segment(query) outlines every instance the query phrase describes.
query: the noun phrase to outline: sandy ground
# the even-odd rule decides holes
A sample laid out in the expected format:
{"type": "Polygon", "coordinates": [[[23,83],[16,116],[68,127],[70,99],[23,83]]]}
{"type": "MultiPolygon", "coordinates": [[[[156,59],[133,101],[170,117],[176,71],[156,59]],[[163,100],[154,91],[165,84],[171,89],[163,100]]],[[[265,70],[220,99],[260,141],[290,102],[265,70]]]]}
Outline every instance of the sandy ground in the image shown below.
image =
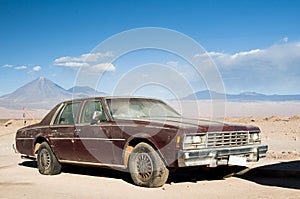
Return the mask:
{"type": "Polygon", "coordinates": [[[40,109],[30,110],[25,110],[27,109],[21,110],[15,110],[9,109],[2,107],[0,107],[0,119],[10,119],[14,118],[19,119],[23,119],[24,117],[27,119],[35,120],[43,118],[49,111],[49,110],[40,109]]]}
{"type": "MultiPolygon", "coordinates": [[[[39,174],[35,162],[27,160],[21,159],[19,155],[14,153],[12,146],[14,142],[15,131],[23,125],[23,120],[13,120],[11,125],[5,127],[4,124],[8,120],[0,120],[0,198],[210,198],[300,198],[300,179],[293,176],[287,177],[270,176],[262,174],[248,173],[241,175],[237,175],[233,177],[223,178],[226,175],[232,172],[230,168],[206,169],[182,171],[170,175],[168,182],[162,187],[153,189],[137,187],[131,181],[128,173],[107,169],[74,167],[70,166],[63,169],[63,171],[60,175],[52,176],[44,176],[39,174]]],[[[300,117],[295,117],[239,118],[227,118],[226,121],[251,124],[259,126],[263,130],[262,142],[269,145],[270,150],[267,158],[261,160],[259,163],[249,164],[249,168],[255,167],[259,168],[266,165],[276,165],[295,164],[300,168],[300,117]]],[[[240,170],[245,168],[234,168],[234,170],[240,170]]]]}
{"type": "Polygon", "coordinates": [[[270,116],[272,117],[258,118],[251,117],[245,118],[228,118],[224,120],[226,121],[238,123],[242,123],[254,125],[260,127],[262,134],[262,142],[269,144],[269,150],[268,157],[278,159],[300,159],[300,116],[284,117],[270,116]]]}
{"type": "Polygon", "coordinates": [[[300,101],[284,101],[280,102],[270,101],[251,101],[247,102],[231,101],[223,102],[225,101],[220,101],[202,100],[197,101],[166,101],[170,105],[185,116],[195,118],[201,117],[212,118],[220,118],[229,117],[242,118],[254,116],[263,118],[264,117],[270,117],[274,115],[281,117],[287,117],[295,115],[300,115],[300,101]]]}

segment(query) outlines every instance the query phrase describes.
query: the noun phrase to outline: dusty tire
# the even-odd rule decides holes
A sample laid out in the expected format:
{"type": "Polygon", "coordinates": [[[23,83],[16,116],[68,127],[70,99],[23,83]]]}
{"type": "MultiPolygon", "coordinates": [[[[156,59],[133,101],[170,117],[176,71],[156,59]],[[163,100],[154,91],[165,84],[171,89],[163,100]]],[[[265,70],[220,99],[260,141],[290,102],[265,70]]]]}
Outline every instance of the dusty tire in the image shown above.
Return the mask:
{"type": "Polygon", "coordinates": [[[142,142],[135,146],[130,155],[128,164],[131,177],[135,184],[140,186],[149,187],[160,187],[164,185],[168,178],[169,172],[164,163],[161,159],[157,152],[149,145],[145,143],[142,142]]]}
{"type": "Polygon", "coordinates": [[[59,174],[61,171],[61,165],[58,161],[47,142],[43,142],[40,146],[38,150],[37,159],[37,165],[40,173],[46,175],[52,175],[59,174]]]}

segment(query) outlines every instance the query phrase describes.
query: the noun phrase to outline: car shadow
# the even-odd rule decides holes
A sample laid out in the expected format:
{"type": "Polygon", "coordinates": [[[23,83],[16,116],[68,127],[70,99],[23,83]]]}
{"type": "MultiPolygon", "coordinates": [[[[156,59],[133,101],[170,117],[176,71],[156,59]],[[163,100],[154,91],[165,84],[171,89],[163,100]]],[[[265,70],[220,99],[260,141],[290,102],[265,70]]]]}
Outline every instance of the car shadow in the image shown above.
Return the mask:
{"type": "Polygon", "coordinates": [[[132,181],[129,173],[124,170],[119,170],[111,168],[95,167],[84,166],[70,165],[63,165],[62,172],[66,173],[75,174],[85,175],[97,177],[111,178],[116,179],[120,179],[128,183],[134,184],[133,183],[133,181],[132,181]]]}
{"type": "MultiPolygon", "coordinates": [[[[300,161],[292,161],[258,167],[254,168],[250,168],[238,166],[220,166],[215,168],[199,167],[183,168],[171,171],[168,179],[167,184],[192,182],[196,183],[200,181],[206,181],[223,180],[227,178],[232,176],[257,183],[258,184],[270,186],[275,186],[285,188],[300,189],[300,177],[299,175],[300,161]],[[294,170],[298,168],[298,173],[294,170]]],[[[134,184],[129,173],[125,171],[116,170],[111,168],[89,167],[84,166],[68,165],[63,165],[62,172],[66,173],[84,175],[117,179],[120,179],[129,184],[134,184]]],[[[37,169],[36,161],[25,161],[19,164],[21,166],[33,168],[37,169]]]]}
{"type": "Polygon", "coordinates": [[[32,168],[37,168],[37,164],[36,161],[28,160],[29,161],[24,161],[18,164],[20,166],[22,166],[32,168]]]}
{"type": "Polygon", "coordinates": [[[254,182],[258,184],[270,186],[274,186],[278,187],[296,189],[300,189],[300,161],[292,161],[290,162],[284,162],[253,168],[241,175],[236,175],[236,178],[237,177],[254,182]]]}
{"type": "MultiPolygon", "coordinates": [[[[218,180],[223,179],[240,170],[244,169],[244,167],[223,167],[211,168],[209,169],[205,167],[195,168],[182,169],[178,169],[175,171],[170,172],[169,178],[166,183],[175,183],[194,182],[206,180],[218,180]]],[[[112,178],[117,179],[121,179],[127,183],[134,184],[132,180],[129,172],[120,170],[116,170],[111,168],[89,167],[85,166],[69,165],[63,165],[62,170],[63,173],[86,175],[98,177],[112,178]]],[[[37,165],[36,161],[27,160],[29,161],[24,161],[18,165],[22,166],[37,169],[37,165]]]]}
{"type": "Polygon", "coordinates": [[[233,176],[234,174],[246,169],[246,167],[236,166],[220,166],[215,168],[201,167],[196,167],[184,168],[178,169],[170,173],[167,183],[176,183],[193,182],[195,183],[199,181],[204,181],[221,180],[233,176]]]}
{"type": "MultiPolygon", "coordinates": [[[[65,164],[66,165],[62,165],[62,173],[85,175],[97,177],[102,177],[109,178],[120,179],[128,183],[134,184],[133,183],[129,173],[125,171],[118,170],[110,168],[97,167],[87,166],[81,166],[65,164]]],[[[19,163],[19,166],[22,166],[37,169],[37,165],[36,161],[34,161],[28,160],[30,161],[24,161],[21,163],[19,163]]]]}

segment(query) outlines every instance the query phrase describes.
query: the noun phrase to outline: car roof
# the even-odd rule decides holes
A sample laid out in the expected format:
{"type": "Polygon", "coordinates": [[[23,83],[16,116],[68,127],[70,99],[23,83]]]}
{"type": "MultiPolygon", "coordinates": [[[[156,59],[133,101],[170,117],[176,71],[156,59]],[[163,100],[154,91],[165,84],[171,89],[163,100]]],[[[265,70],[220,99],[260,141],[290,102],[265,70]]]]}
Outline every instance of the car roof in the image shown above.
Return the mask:
{"type": "Polygon", "coordinates": [[[94,96],[96,97],[81,98],[77,98],[71,99],[61,102],[62,103],[74,102],[79,101],[83,101],[99,99],[148,99],[157,100],[161,101],[161,100],[156,98],[143,96],[94,96]]]}

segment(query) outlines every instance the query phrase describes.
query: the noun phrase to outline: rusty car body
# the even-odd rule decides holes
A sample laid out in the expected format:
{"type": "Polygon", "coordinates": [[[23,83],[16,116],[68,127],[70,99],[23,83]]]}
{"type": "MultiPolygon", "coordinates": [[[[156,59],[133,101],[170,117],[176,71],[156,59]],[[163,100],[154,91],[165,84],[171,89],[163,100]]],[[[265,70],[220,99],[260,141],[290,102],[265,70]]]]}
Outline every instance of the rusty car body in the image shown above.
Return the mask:
{"type": "Polygon", "coordinates": [[[220,165],[243,164],[247,161],[256,161],[265,156],[269,146],[261,144],[260,128],[248,125],[230,124],[205,120],[188,119],[184,118],[172,108],[162,101],[157,99],[142,97],[111,97],[107,96],[72,100],[63,102],[54,107],[39,123],[19,129],[16,134],[16,149],[23,157],[36,159],[40,174],[52,175],[60,173],[62,164],[69,164],[101,166],[124,169],[129,171],[133,180],[137,185],[149,187],[159,187],[165,183],[169,174],[169,169],[185,167],[205,166],[214,167],[220,165]]]}

